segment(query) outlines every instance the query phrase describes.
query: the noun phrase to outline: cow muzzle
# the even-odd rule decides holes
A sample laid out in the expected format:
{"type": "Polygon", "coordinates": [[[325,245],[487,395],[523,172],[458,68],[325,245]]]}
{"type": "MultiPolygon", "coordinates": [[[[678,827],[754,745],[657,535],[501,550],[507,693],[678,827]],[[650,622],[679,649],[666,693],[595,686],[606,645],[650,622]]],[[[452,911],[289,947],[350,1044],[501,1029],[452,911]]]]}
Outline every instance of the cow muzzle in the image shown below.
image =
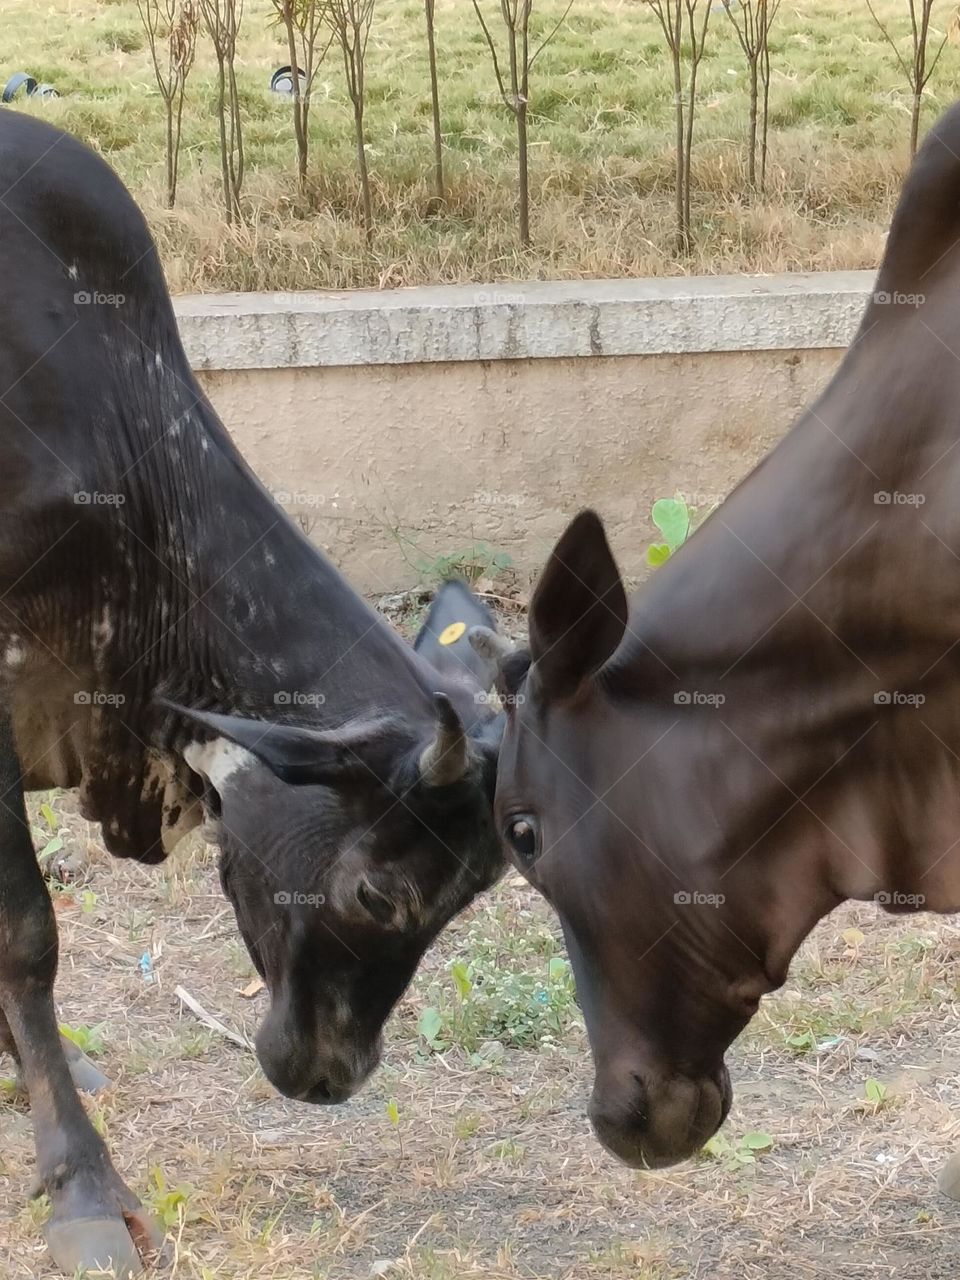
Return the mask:
{"type": "Polygon", "coordinates": [[[256,1044],[257,1057],[268,1080],[283,1095],[295,1100],[321,1105],[332,1105],[346,1101],[362,1086],[380,1061],[381,1043],[379,1036],[370,1044],[361,1044],[352,1040],[333,1042],[325,1038],[320,1044],[308,1036],[290,1032],[284,1027],[279,1027],[269,1016],[257,1033],[256,1044]]]}
{"type": "Polygon", "coordinates": [[[588,1111],[591,1122],[599,1140],[609,1151],[631,1167],[652,1169],[666,1167],[694,1155],[717,1130],[726,1118],[732,1101],[732,1091],[726,1067],[722,1063],[716,1073],[696,1079],[674,1074],[668,1075],[622,1067],[597,1075],[588,1111]]]}

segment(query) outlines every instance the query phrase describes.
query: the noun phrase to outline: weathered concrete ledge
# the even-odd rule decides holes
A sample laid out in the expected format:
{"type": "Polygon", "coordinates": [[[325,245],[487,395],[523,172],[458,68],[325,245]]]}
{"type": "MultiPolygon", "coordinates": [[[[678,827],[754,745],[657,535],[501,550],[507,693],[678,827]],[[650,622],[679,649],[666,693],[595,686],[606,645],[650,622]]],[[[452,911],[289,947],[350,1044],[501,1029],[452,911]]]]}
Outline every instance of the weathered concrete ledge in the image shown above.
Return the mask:
{"type": "Polygon", "coordinates": [[[700,509],[715,506],[777,440],[828,380],[855,332],[874,278],[870,272],[800,275],[449,286],[376,292],[222,295],[178,298],[176,307],[189,359],[244,454],[276,497],[364,590],[382,594],[415,580],[452,551],[483,560],[485,548],[508,554],[522,576],[538,572],[569,518],[583,505],[601,510],[625,573],[642,576],[653,500],[679,491],[700,509]]]}
{"type": "Polygon", "coordinates": [[[764,276],[734,276],[436,286],[382,291],[181,296],[175,305],[188,356],[196,369],[229,371],[588,357],[827,349],[845,348],[853,337],[874,278],[869,271],[764,276]]]}

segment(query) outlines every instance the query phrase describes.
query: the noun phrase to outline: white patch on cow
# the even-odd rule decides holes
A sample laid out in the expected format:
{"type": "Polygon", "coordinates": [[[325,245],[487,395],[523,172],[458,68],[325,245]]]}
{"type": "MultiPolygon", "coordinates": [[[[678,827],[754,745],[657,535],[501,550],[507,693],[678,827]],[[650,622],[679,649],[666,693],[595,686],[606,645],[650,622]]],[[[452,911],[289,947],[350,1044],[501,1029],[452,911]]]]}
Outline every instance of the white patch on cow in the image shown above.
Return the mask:
{"type": "Polygon", "coordinates": [[[209,448],[209,442],[205,436],[201,436],[201,448],[204,453],[208,452],[209,448]]]}
{"type": "Polygon", "coordinates": [[[150,751],[143,774],[141,789],[141,802],[151,804],[159,794],[161,798],[161,842],[166,853],[171,853],[183,837],[203,821],[203,813],[200,801],[190,792],[182,763],[150,751]]]}
{"type": "Polygon", "coordinates": [[[10,671],[20,670],[26,659],[26,653],[19,636],[14,635],[9,638],[3,657],[3,666],[10,671]]]}
{"type": "Polygon", "coordinates": [[[103,607],[99,620],[94,623],[92,631],[92,639],[94,652],[99,654],[105,652],[115,633],[113,620],[109,608],[103,607]]]}
{"type": "Polygon", "coordinates": [[[76,263],[73,264],[68,267],[68,275],[71,281],[76,282],[79,277],[78,268],[76,263]]]}
{"type": "Polygon", "coordinates": [[[183,749],[183,756],[190,768],[207,779],[218,792],[222,792],[224,785],[238,772],[256,763],[256,757],[250,752],[225,738],[218,738],[206,743],[192,742],[183,749]]]}
{"type": "Polygon", "coordinates": [[[174,438],[178,438],[180,436],[182,428],[182,421],[179,419],[174,419],[170,425],[170,433],[174,438]]]}
{"type": "Polygon", "coordinates": [[[154,357],[154,361],[156,369],[160,372],[163,368],[163,360],[161,355],[159,352],[155,352],[154,357]]]}

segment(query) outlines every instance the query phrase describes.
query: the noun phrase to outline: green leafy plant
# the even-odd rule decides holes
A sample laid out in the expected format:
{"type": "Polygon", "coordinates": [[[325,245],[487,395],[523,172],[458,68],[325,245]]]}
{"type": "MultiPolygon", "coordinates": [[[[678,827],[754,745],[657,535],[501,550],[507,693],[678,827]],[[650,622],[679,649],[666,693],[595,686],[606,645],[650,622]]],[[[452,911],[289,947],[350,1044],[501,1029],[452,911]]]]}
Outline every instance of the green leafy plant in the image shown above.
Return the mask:
{"type": "Polygon", "coordinates": [[[38,858],[45,870],[47,865],[54,855],[60,852],[64,847],[64,842],[59,833],[60,825],[57,815],[50,802],[45,800],[38,806],[37,815],[39,820],[34,829],[34,841],[38,851],[38,858]]]}
{"type": "Polygon", "coordinates": [[[105,1047],[102,1034],[104,1027],[104,1023],[93,1027],[83,1024],[73,1027],[67,1024],[60,1024],[60,1032],[84,1053],[90,1055],[100,1055],[104,1053],[105,1047]]]}
{"type": "Polygon", "coordinates": [[[888,1089],[883,1083],[874,1078],[868,1078],[865,1083],[864,1090],[865,1098],[873,1107],[875,1111],[879,1111],[888,1101],[888,1089]]]}
{"type": "Polygon", "coordinates": [[[190,1205],[191,1198],[194,1194],[194,1188],[187,1184],[173,1186],[169,1185],[161,1169],[155,1166],[150,1170],[148,1187],[145,1199],[148,1205],[165,1228],[169,1229],[178,1226],[180,1222],[196,1216],[190,1205]]]}
{"type": "Polygon", "coordinates": [[[736,1169],[755,1163],[757,1156],[770,1151],[774,1145],[774,1140],[770,1135],[762,1132],[749,1132],[734,1141],[721,1132],[714,1135],[702,1148],[703,1154],[709,1158],[719,1160],[732,1169],[736,1169]]]}
{"type": "Polygon", "coordinates": [[[691,530],[691,510],[680,495],[672,499],[661,499],[652,504],[652,520],[662,535],[663,541],[649,545],[647,551],[647,563],[653,567],[657,567],[665,562],[684,544],[691,530]]]}
{"type": "Polygon", "coordinates": [[[506,552],[498,551],[481,540],[470,545],[446,554],[437,555],[431,559],[421,559],[417,566],[420,573],[428,580],[443,581],[449,578],[461,578],[471,585],[484,577],[493,577],[513,567],[512,557],[506,552]]]}
{"type": "Polygon", "coordinates": [[[21,1093],[21,1087],[19,1081],[14,1076],[0,1076],[0,1101],[8,1101],[16,1099],[21,1093]]]}
{"type": "MultiPolygon", "coordinates": [[[[530,966],[529,957],[521,960],[522,968],[515,969],[506,964],[497,942],[476,929],[467,938],[471,958],[456,960],[448,966],[448,982],[433,986],[433,1002],[422,1010],[417,1033],[427,1049],[436,1053],[456,1046],[466,1051],[474,1066],[492,1068],[502,1059],[505,1047],[542,1047],[561,1037],[576,1017],[575,986],[569,962],[562,954],[538,955],[539,965],[530,966]]],[[[551,947],[558,946],[549,934],[551,947]]]]}

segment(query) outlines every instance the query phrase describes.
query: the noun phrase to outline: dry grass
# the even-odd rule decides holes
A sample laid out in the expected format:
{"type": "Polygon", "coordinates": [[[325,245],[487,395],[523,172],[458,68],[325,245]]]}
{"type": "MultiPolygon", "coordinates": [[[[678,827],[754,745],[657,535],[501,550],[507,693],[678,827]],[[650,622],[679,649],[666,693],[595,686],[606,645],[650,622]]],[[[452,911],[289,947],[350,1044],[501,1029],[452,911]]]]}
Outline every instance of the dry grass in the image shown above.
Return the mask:
{"type": "MultiPolygon", "coordinates": [[[[517,248],[513,211],[515,183],[511,121],[498,101],[472,8],[459,0],[439,0],[437,17],[450,200],[441,216],[429,217],[430,135],[425,43],[420,0],[380,0],[369,52],[369,158],[375,186],[378,231],[368,246],[359,225],[350,115],[333,55],[322,68],[312,124],[312,189],[306,202],[294,195],[292,135],[287,105],[267,92],[270,71],[287,59],[277,31],[268,25],[269,0],[247,0],[240,71],[250,164],[244,227],[228,232],[219,217],[211,61],[204,51],[190,86],[180,207],[171,214],[162,208],[162,113],[133,0],[4,0],[4,68],[21,67],[61,87],[62,100],[39,109],[101,148],[128,182],[150,217],[176,290],[389,286],[426,282],[874,266],[906,163],[909,104],[892,56],[863,5],[826,0],[785,1],[775,34],[770,191],[765,199],[745,199],[742,149],[747,107],[741,54],[719,3],[702,72],[701,139],[694,162],[697,250],[690,261],[673,253],[671,85],[655,18],[640,0],[575,3],[559,35],[536,65],[531,112],[534,248],[517,248]]],[[[949,45],[929,89],[925,124],[952,98],[959,52],[949,45]]],[[[536,29],[546,32],[563,11],[565,0],[537,0],[536,29]]],[[[905,7],[900,0],[880,0],[878,7],[905,34],[905,7]]]]}
{"type": "MultiPolygon", "coordinates": [[[[761,1014],[730,1055],[737,1101],[714,1155],[662,1174],[631,1173],[605,1155],[591,1135],[583,1112],[592,1073],[583,1028],[564,984],[549,985],[561,950],[546,905],[513,875],[447,931],[391,1022],[385,1063],[360,1097],[337,1109],[314,1109],[280,1099],[262,1078],[252,1055],[209,1032],[180,1006],[173,989],[180,984],[229,1025],[252,1036],[265,999],[241,994],[253,973],[219,889],[211,851],[197,844],[157,871],[109,860],[68,794],[51,797],[68,851],[88,849],[87,882],[59,899],[63,962],[58,992],[64,1022],[98,1027],[115,1088],[90,1105],[124,1176],[168,1219],[178,1280],[358,1280],[378,1274],[416,1280],[773,1280],[791,1277],[955,1277],[960,1207],[936,1193],[935,1173],[960,1142],[960,1029],[956,988],[960,926],[931,917],[895,918],[852,904],[823,922],[800,952],[787,987],[764,1002],[761,1014]],[[451,966],[458,961],[496,979],[497,1003],[456,996],[451,966]],[[417,1028],[426,1005],[442,1011],[449,1048],[430,1053],[417,1028]],[[745,1133],[766,1133],[771,1148],[746,1165],[735,1154],[745,1133]],[[548,1010],[529,998],[531,977],[553,996],[548,1010]],[[865,1094],[871,1077],[886,1090],[880,1106],[865,1094]],[[157,980],[145,982],[139,963],[150,954],[157,980]]],[[[28,1116],[21,1102],[0,1100],[0,1272],[6,1280],[54,1280],[37,1228],[42,1209],[26,1207],[33,1162],[28,1116]]],[[[36,827],[50,829],[32,801],[36,827]]]]}

